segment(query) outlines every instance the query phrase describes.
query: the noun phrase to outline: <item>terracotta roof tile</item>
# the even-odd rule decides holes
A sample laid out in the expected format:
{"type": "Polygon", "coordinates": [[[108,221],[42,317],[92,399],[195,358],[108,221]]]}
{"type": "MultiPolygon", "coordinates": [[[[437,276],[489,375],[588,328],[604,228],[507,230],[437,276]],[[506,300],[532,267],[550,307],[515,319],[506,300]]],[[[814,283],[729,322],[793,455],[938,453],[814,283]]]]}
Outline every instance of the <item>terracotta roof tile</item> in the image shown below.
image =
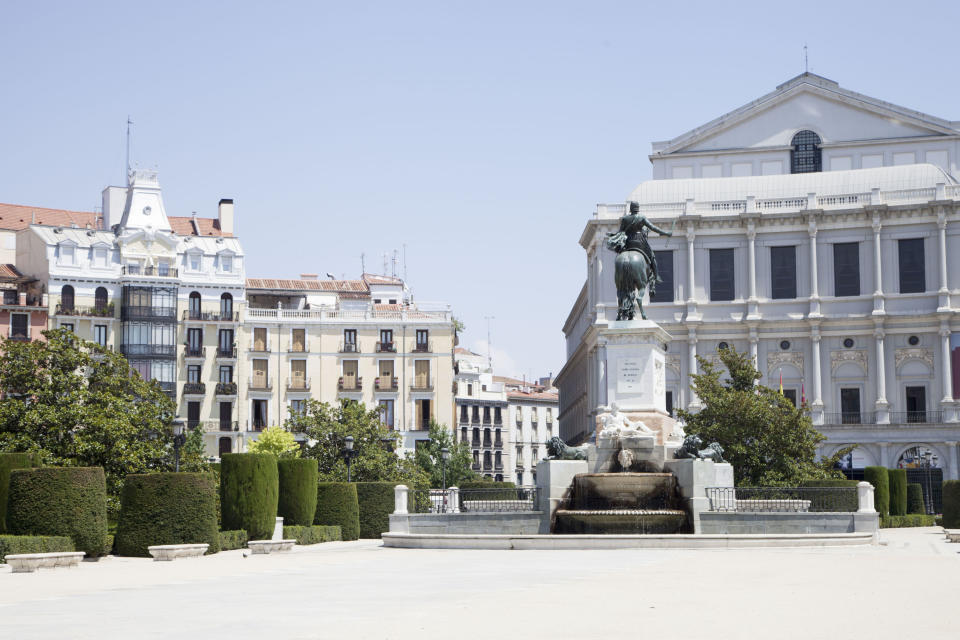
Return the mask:
{"type": "Polygon", "coordinates": [[[219,220],[215,218],[203,218],[197,217],[195,220],[196,226],[192,217],[177,216],[167,216],[172,229],[176,234],[181,235],[213,236],[224,237],[232,237],[231,234],[221,233],[219,220]]]}
{"type": "Polygon", "coordinates": [[[0,203],[0,229],[17,230],[25,229],[31,224],[37,224],[69,227],[75,225],[83,229],[88,225],[92,228],[98,228],[100,215],[98,213],[45,208],[22,205],[0,203]]]}
{"type": "Polygon", "coordinates": [[[537,400],[558,402],[559,397],[557,392],[545,392],[533,391],[529,393],[525,393],[520,391],[511,391],[507,394],[509,399],[522,400],[537,400]]]}
{"type": "Polygon", "coordinates": [[[13,264],[0,264],[0,278],[7,279],[17,279],[22,277],[22,275],[13,264]]]}
{"type": "Polygon", "coordinates": [[[320,291],[342,293],[368,294],[368,289],[364,280],[341,280],[295,279],[249,278],[247,282],[247,289],[265,289],[299,291],[320,291]]]}

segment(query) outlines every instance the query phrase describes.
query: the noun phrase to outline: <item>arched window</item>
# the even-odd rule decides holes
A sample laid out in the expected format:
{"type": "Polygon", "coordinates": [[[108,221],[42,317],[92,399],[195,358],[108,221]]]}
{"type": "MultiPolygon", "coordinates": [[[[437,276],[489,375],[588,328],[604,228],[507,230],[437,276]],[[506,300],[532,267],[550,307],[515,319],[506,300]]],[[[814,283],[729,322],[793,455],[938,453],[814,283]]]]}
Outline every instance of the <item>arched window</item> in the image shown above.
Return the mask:
{"type": "Polygon", "coordinates": [[[100,286],[95,290],[95,311],[102,312],[106,311],[108,303],[108,293],[105,287],[100,286]]]}
{"type": "Polygon", "coordinates": [[[233,299],[231,293],[225,293],[221,295],[220,306],[220,311],[221,319],[228,320],[232,319],[233,313],[233,299]]]}
{"type": "Polygon", "coordinates": [[[60,301],[61,307],[64,311],[72,311],[75,307],[75,293],[74,288],[70,285],[63,285],[61,292],[61,297],[60,301]]]}
{"type": "Polygon", "coordinates": [[[189,315],[191,319],[200,319],[201,315],[201,297],[200,293],[194,291],[189,294],[189,315]]]}
{"type": "Polygon", "coordinates": [[[808,130],[802,130],[795,135],[792,140],[791,161],[791,173],[821,172],[822,168],[821,147],[821,139],[815,132],[808,130]]]}

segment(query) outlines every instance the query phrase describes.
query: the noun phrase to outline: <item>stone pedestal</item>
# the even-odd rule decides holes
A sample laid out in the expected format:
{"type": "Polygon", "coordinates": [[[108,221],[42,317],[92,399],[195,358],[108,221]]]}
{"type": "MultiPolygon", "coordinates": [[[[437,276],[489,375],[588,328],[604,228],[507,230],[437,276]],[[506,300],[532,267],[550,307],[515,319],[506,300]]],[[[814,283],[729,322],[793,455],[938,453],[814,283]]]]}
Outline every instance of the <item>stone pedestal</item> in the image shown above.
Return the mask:
{"type": "Polygon", "coordinates": [[[588,462],[583,460],[541,460],[537,466],[536,484],[539,491],[539,509],[542,513],[539,534],[550,534],[552,519],[555,512],[572,489],[574,476],[588,472],[588,462]]]}
{"type": "Polygon", "coordinates": [[[275,523],[275,527],[273,532],[271,540],[274,541],[280,541],[284,540],[283,531],[284,521],[284,517],[276,517],[275,523]]]}
{"type": "Polygon", "coordinates": [[[605,343],[607,379],[607,404],[615,404],[624,412],[650,412],[666,417],[665,374],[665,351],[672,337],[655,322],[648,320],[632,320],[628,321],[614,321],[599,329],[598,341],[605,343]]]}
{"type": "Polygon", "coordinates": [[[716,463],[711,460],[693,459],[672,459],[664,462],[664,470],[671,472],[675,475],[683,497],[686,501],[691,517],[694,533],[701,533],[700,513],[709,510],[710,506],[706,493],[706,487],[723,487],[732,489],[734,485],[734,477],[733,468],[730,463],[716,463]]]}

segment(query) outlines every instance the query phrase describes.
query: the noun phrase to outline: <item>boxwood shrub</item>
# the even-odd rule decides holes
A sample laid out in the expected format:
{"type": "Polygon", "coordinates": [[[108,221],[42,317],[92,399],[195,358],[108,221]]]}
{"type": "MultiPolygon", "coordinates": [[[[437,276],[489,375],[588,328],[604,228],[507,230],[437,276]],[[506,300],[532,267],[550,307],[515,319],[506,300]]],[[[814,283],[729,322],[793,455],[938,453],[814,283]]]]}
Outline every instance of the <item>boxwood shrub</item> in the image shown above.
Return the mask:
{"type": "Polygon", "coordinates": [[[923,494],[922,486],[918,483],[908,483],[907,488],[907,514],[924,514],[926,511],[923,494]]]}
{"type": "Polygon", "coordinates": [[[960,529],[960,480],[949,480],[942,483],[942,506],[943,514],[942,527],[949,529],[960,529]]]}
{"type": "Polygon", "coordinates": [[[313,524],[316,509],[318,473],[316,460],[295,458],[278,460],[279,488],[279,496],[277,516],[284,517],[284,525],[301,526],[309,526],[313,524]]]}
{"type": "Polygon", "coordinates": [[[75,547],[71,538],[67,536],[28,536],[0,535],[0,563],[4,562],[6,555],[11,554],[41,553],[75,551],[75,547]]]}
{"type": "Polygon", "coordinates": [[[31,469],[15,469],[11,471],[7,512],[8,532],[17,535],[70,536],[77,550],[86,552],[89,557],[98,557],[104,554],[107,541],[107,499],[104,470],[99,467],[69,467],[59,468],[50,467],[31,469]]]}
{"type": "Polygon", "coordinates": [[[356,486],[359,510],[359,538],[380,538],[382,533],[389,531],[389,515],[393,512],[395,504],[395,487],[400,482],[357,482],[356,486]]]}
{"type": "Polygon", "coordinates": [[[215,489],[212,473],[155,473],[151,474],[134,474],[126,476],[121,496],[121,508],[117,528],[115,544],[118,555],[149,557],[148,547],[154,545],[209,543],[208,553],[216,553],[220,547],[216,516],[215,489]]]}
{"type": "Polygon", "coordinates": [[[889,503],[890,515],[895,516],[902,516],[907,514],[907,476],[906,469],[888,469],[889,489],[889,503]]]}
{"type": "Polygon", "coordinates": [[[934,526],[936,519],[934,515],[918,514],[911,514],[900,516],[891,515],[880,518],[880,528],[926,527],[934,526]]]}
{"type": "Polygon", "coordinates": [[[0,535],[6,532],[6,514],[10,472],[13,469],[40,467],[40,455],[35,453],[0,453],[0,535]]]}
{"type": "Polygon", "coordinates": [[[882,516],[886,516],[890,515],[889,484],[888,470],[884,467],[880,466],[872,466],[864,468],[864,479],[874,487],[874,499],[876,511],[882,516]]]}
{"type": "Polygon", "coordinates": [[[843,479],[810,479],[802,482],[800,486],[804,488],[847,488],[847,492],[839,492],[840,496],[829,495],[830,492],[811,492],[810,497],[811,503],[809,511],[814,512],[838,511],[845,512],[856,512],[860,506],[856,488],[859,481],[843,479]]]}
{"type": "Polygon", "coordinates": [[[314,523],[321,525],[334,525],[341,526],[342,540],[357,540],[359,536],[359,512],[357,488],[356,483],[332,482],[319,482],[317,486],[317,505],[314,523]]]}
{"type": "Polygon", "coordinates": [[[233,530],[229,531],[219,531],[219,537],[220,547],[221,551],[240,549],[245,547],[249,539],[247,532],[243,530],[233,530]]]}
{"type": "Polygon", "coordinates": [[[222,454],[221,459],[221,506],[222,528],[226,530],[242,529],[248,532],[250,539],[255,540],[271,539],[277,515],[279,483],[276,457],[271,454],[241,453],[243,454],[222,454]]]}
{"type": "Polygon", "coordinates": [[[338,541],[342,539],[341,528],[337,526],[320,525],[302,526],[293,525],[295,526],[284,526],[283,531],[283,535],[284,539],[295,539],[299,545],[308,545],[332,541],[338,541]]]}

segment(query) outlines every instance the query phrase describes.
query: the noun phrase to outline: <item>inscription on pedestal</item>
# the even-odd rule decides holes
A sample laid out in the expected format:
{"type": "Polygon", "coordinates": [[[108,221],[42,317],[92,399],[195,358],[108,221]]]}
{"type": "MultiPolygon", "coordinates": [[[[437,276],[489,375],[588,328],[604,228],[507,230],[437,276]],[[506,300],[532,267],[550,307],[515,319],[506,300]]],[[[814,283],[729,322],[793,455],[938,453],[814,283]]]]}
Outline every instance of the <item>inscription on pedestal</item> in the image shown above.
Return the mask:
{"type": "Polygon", "coordinates": [[[643,363],[641,359],[637,358],[617,358],[617,393],[638,393],[642,391],[641,380],[643,369],[643,363]]]}

